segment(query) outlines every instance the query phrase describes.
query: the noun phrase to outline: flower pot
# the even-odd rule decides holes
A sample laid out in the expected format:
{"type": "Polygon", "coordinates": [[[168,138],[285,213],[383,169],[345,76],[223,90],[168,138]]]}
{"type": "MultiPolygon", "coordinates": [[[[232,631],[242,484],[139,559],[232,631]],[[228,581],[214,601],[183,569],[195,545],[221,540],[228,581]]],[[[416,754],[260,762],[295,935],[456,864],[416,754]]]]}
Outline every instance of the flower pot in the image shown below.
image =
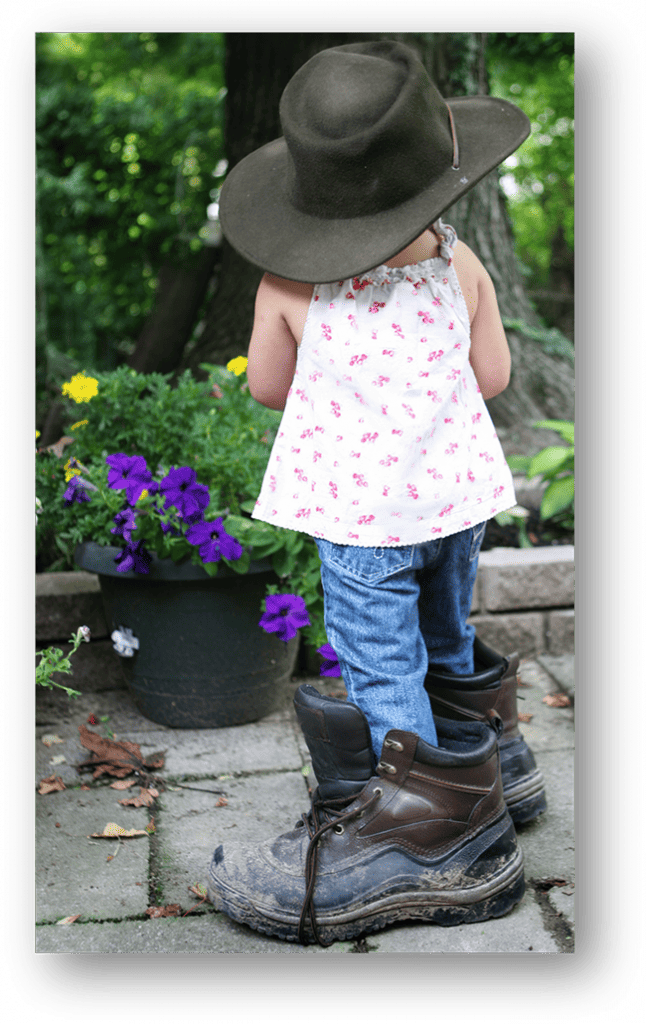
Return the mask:
{"type": "Polygon", "coordinates": [[[87,542],[76,547],[75,560],[85,570],[98,574],[106,620],[111,631],[132,631],[132,642],[120,645],[121,661],[128,687],[139,710],[152,721],[176,728],[207,728],[231,726],[254,721],[274,711],[280,699],[282,687],[293,673],[298,649],[297,637],[285,645],[258,627],[267,584],[278,581],[268,562],[253,563],[245,576],[222,564],[216,577],[210,577],[201,566],[153,558],[148,575],[118,571],[114,561],[119,549],[87,542]]]}

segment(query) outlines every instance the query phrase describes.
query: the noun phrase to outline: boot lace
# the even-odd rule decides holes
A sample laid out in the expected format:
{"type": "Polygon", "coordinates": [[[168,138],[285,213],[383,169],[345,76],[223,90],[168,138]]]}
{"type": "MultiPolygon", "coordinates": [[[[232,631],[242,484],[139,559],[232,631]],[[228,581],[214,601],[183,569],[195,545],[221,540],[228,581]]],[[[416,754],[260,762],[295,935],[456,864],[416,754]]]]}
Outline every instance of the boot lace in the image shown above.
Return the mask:
{"type": "Polygon", "coordinates": [[[356,796],[324,801],[317,796],[318,790],[313,794],[310,811],[303,813],[298,825],[304,825],[308,831],[309,841],[306,857],[305,872],[306,890],[298,927],[298,942],[303,945],[308,944],[307,935],[308,922],[315,942],[324,947],[331,945],[334,940],[323,942],[317,927],[313,898],[316,881],[318,861],[318,849],[321,838],[331,829],[340,834],[344,831],[345,824],[368,809],[379,799],[383,792],[380,787],[376,787],[367,802],[343,811],[356,800],[356,796]]]}

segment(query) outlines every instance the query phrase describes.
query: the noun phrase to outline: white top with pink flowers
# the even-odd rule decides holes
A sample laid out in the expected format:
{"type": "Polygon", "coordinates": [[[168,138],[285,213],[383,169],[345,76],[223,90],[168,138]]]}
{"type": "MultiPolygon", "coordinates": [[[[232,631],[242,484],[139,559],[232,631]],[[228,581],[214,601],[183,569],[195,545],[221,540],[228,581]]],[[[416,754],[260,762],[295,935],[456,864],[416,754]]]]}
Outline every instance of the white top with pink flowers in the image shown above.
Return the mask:
{"type": "Polygon", "coordinates": [[[469,361],[470,333],[469,317],[452,262],[455,230],[439,222],[436,229],[445,235],[440,256],[403,268],[379,267],[356,278],[314,287],[293,380],[253,517],[344,545],[389,547],[420,543],[469,528],[514,505],[515,499],[511,474],[469,361]]]}

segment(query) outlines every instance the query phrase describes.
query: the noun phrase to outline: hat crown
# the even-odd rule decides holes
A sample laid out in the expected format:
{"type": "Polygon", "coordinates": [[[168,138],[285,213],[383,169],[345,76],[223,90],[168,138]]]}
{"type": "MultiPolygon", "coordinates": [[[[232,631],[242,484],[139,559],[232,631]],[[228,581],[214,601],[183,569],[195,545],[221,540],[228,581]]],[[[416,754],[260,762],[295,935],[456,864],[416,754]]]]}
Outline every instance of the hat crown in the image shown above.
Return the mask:
{"type": "Polygon", "coordinates": [[[288,152],[288,189],[295,207],[305,213],[327,219],[372,215],[391,208],[422,191],[451,165],[453,151],[448,109],[413,50],[401,44],[387,41],[354,44],[323,51],[306,63],[289,82],[281,98],[280,117],[288,152]]]}

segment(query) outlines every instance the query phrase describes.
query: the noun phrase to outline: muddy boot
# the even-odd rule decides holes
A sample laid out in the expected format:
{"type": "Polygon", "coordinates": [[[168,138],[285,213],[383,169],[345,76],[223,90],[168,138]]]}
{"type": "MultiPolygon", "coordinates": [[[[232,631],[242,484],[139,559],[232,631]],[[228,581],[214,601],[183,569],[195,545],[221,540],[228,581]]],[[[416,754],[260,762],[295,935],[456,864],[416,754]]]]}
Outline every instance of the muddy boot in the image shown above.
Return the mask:
{"type": "Polygon", "coordinates": [[[380,929],[396,922],[415,919],[448,926],[504,915],[522,898],[524,887],[522,856],[502,794],[496,730],[486,723],[437,721],[439,747],[432,747],[411,733],[394,730],[387,735],[379,763],[367,782],[360,778],[369,767],[368,748],[356,739],[358,724],[363,738],[369,739],[368,725],[357,706],[322,697],[313,687],[301,686],[295,700],[319,786],[313,795],[312,806],[293,830],[261,845],[232,844],[215,849],[209,871],[208,894],[217,909],[262,932],[305,944],[313,940],[325,945],[380,929]],[[341,744],[350,741],[349,753],[341,744]]]}
{"type": "Polygon", "coordinates": [[[425,688],[429,694],[434,716],[442,716],[457,720],[485,720],[488,713],[494,709],[502,719],[504,728],[500,744],[501,768],[504,798],[513,821],[518,824],[533,820],[547,808],[543,779],[532,753],[519,730],[517,704],[517,682],[518,654],[503,658],[476,638],[474,644],[475,674],[466,676],[457,676],[429,669],[425,682],[425,688]]]}

